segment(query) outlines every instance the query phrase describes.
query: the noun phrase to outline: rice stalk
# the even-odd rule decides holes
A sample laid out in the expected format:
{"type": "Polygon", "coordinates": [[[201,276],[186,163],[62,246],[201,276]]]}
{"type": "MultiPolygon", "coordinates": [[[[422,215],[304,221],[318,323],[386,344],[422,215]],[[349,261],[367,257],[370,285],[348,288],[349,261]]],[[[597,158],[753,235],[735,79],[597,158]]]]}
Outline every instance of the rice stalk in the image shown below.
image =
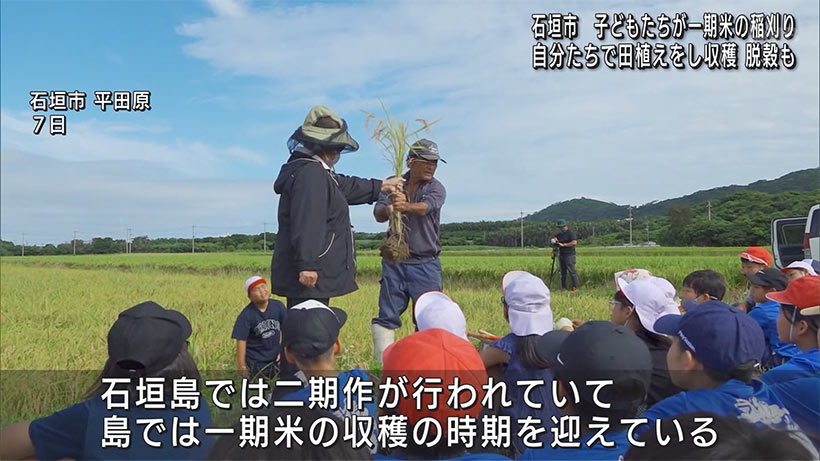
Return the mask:
{"type": "MultiPolygon", "coordinates": [[[[384,157],[391,166],[393,175],[401,177],[404,166],[405,154],[409,149],[412,143],[418,138],[418,134],[423,131],[429,132],[432,125],[438,121],[429,122],[420,118],[414,119],[422,125],[419,129],[411,130],[407,124],[398,120],[390,115],[383,101],[379,100],[384,118],[380,118],[374,114],[365,111],[366,115],[365,126],[368,130],[371,120],[375,120],[372,139],[382,147],[384,157]]],[[[392,262],[401,262],[409,257],[409,248],[404,236],[404,228],[401,213],[394,210],[389,217],[389,233],[381,247],[381,256],[392,262]]]]}

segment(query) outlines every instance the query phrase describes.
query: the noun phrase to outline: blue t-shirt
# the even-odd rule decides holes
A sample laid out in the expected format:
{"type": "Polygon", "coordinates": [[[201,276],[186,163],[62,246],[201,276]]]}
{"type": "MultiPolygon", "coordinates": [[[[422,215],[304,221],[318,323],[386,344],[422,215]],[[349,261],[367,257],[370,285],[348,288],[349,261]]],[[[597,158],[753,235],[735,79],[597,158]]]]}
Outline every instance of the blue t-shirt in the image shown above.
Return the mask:
{"type": "Polygon", "coordinates": [[[605,432],[604,439],[608,442],[614,442],[614,447],[604,447],[598,439],[591,447],[585,444],[593,437],[597,434],[597,429],[584,435],[580,440],[581,446],[577,448],[552,448],[548,443],[544,448],[536,449],[528,449],[517,459],[530,460],[618,460],[630,447],[627,437],[627,431],[625,430],[614,432],[605,432]]]}
{"type": "MultiPolygon", "coordinates": [[[[166,402],[166,409],[147,409],[133,406],[133,401],[129,410],[115,409],[107,411],[105,403],[101,398],[96,397],[76,404],[45,417],[32,421],[29,427],[29,436],[35,451],[36,458],[40,460],[66,458],[85,459],[203,459],[207,457],[212,443],[212,438],[203,431],[211,425],[210,414],[206,399],[200,397],[199,410],[170,409],[170,402],[166,402]],[[104,418],[114,415],[128,418],[127,428],[130,433],[128,448],[109,447],[101,448],[104,435],[104,418]],[[175,416],[181,422],[187,423],[190,416],[200,425],[194,429],[194,435],[199,442],[197,446],[187,448],[180,446],[174,448],[172,439],[175,416]],[[147,424],[137,424],[137,419],[163,419],[164,431],[160,432],[158,425],[151,428],[149,432],[149,440],[161,443],[161,447],[152,447],[145,443],[143,436],[147,424]]],[[[188,434],[189,430],[183,427],[178,427],[177,439],[184,434],[188,434]]]]}
{"type": "Polygon", "coordinates": [[[812,377],[802,377],[770,385],[767,387],[783,404],[797,424],[809,438],[815,447],[820,447],[820,378],[816,374],[812,377]]]}
{"type": "MultiPolygon", "coordinates": [[[[344,390],[348,382],[357,379],[364,382],[372,382],[367,373],[360,369],[351,369],[353,370],[338,373],[337,395],[338,397],[336,406],[327,409],[330,413],[342,420],[349,418],[355,415],[359,418],[366,417],[372,418],[373,430],[370,436],[374,447],[378,447],[376,432],[378,424],[378,416],[376,408],[375,395],[377,389],[373,385],[373,401],[364,403],[361,410],[359,410],[355,400],[351,405],[352,410],[348,410],[347,407],[344,390]]],[[[309,384],[276,400],[281,401],[303,401],[308,406],[311,393],[309,384]]],[[[370,451],[375,452],[375,448],[370,451]]],[[[355,385],[351,382],[351,386],[355,385]]],[[[353,391],[353,395],[357,394],[353,391]]]]}
{"type": "Polygon", "coordinates": [[[659,402],[650,408],[639,417],[649,419],[649,425],[641,425],[636,432],[640,433],[649,428],[655,428],[655,420],[661,420],[668,417],[701,411],[706,411],[722,416],[735,417],[760,426],[768,426],[787,431],[799,431],[798,427],[786,408],[776,396],[766,385],[754,379],[751,386],[738,380],[732,379],[715,388],[691,390],[678,393],[659,402]]]}
{"type": "Polygon", "coordinates": [[[780,365],[792,357],[799,355],[802,351],[793,344],[787,343],[782,343],[779,339],[776,322],[780,311],[780,304],[773,301],[766,301],[768,302],[758,304],[747,314],[754,319],[760,326],[764,333],[769,352],[763,359],[762,364],[765,368],[772,368],[780,365]]]}
{"type": "Polygon", "coordinates": [[[286,313],[285,306],[279,301],[270,299],[266,311],[262,312],[252,303],[248,304],[239,314],[233,327],[232,338],[247,341],[246,350],[246,363],[249,368],[256,370],[269,363],[276,361],[281,351],[281,326],[284,321],[286,313]]]}
{"type": "Polygon", "coordinates": [[[799,354],[793,357],[787,362],[768,371],[759,377],[764,383],[769,384],[784,382],[803,377],[811,377],[818,378],[820,375],[820,350],[813,348],[799,354]]]}
{"type": "Polygon", "coordinates": [[[540,419],[541,425],[547,430],[535,438],[548,446],[550,442],[550,428],[554,425],[551,417],[561,418],[560,410],[555,406],[552,396],[552,389],[553,375],[549,369],[529,368],[522,363],[518,353],[518,342],[521,337],[511,333],[498,340],[494,341],[489,345],[507,353],[510,357],[508,363],[502,365],[502,373],[501,380],[505,383],[508,399],[513,404],[509,407],[500,409],[501,414],[510,416],[512,440],[516,453],[522,453],[526,448],[523,441],[517,434],[521,428],[518,419],[525,419],[529,416],[540,419]],[[529,401],[542,404],[540,409],[529,408],[525,403],[524,396],[528,386],[524,385],[519,386],[517,382],[524,380],[543,380],[545,385],[534,387],[529,393],[529,401]]]}

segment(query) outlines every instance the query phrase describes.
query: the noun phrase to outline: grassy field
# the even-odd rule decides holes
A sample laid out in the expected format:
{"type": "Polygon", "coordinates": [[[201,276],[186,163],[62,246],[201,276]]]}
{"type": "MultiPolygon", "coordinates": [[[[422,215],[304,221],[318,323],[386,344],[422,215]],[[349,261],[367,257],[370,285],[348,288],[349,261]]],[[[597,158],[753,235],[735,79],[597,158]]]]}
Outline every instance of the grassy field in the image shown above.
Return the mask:
{"type": "MultiPolygon", "coordinates": [[[[150,254],[38,257],[5,257],[0,260],[0,347],[0,371],[0,425],[13,420],[41,416],[77,400],[101,368],[107,355],[106,334],[120,311],[147,299],[184,313],[193,323],[192,352],[200,369],[217,372],[233,369],[235,344],[229,335],[237,314],[248,302],[243,290],[244,279],[255,273],[265,276],[269,272],[270,254],[150,254]]],[[[743,289],[735,248],[637,248],[629,249],[579,249],[578,268],[583,288],[575,293],[554,291],[551,304],[556,318],[608,319],[607,301],[614,290],[612,274],[620,269],[643,267],[679,286],[683,277],[695,269],[711,268],[724,274],[730,286],[729,300],[738,300],[743,289]]],[[[470,329],[485,329],[500,335],[510,331],[500,311],[500,278],[508,270],[523,269],[547,279],[551,268],[548,254],[542,250],[447,250],[441,255],[445,290],[463,309],[470,329]]],[[[331,302],[347,311],[350,317],[340,336],[344,351],[338,362],[339,368],[373,368],[369,320],[377,313],[378,283],[380,260],[374,252],[361,252],[358,259],[360,290],[331,302]]],[[[413,325],[406,311],[397,338],[410,334],[413,325]]],[[[552,284],[558,287],[557,273],[552,284]]]]}

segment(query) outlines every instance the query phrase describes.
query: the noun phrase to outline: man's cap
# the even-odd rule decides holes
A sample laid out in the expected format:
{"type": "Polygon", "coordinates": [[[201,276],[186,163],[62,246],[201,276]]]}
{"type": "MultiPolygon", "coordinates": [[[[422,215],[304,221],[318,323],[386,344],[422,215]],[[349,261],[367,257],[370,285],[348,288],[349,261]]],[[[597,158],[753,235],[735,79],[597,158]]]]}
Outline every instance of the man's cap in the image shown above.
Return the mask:
{"type": "Polygon", "coordinates": [[[440,291],[428,291],[419,296],[416,300],[413,306],[414,317],[419,331],[435,328],[443,329],[467,340],[466,329],[466,320],[460,307],[448,296],[440,291]]]}
{"type": "Polygon", "coordinates": [[[772,255],[765,249],[761,247],[757,246],[750,246],[744,251],[739,254],[740,258],[754,263],[763,264],[767,266],[771,266],[772,262],[772,255]]]}
{"type": "Polygon", "coordinates": [[[630,283],[622,279],[617,279],[618,290],[632,303],[642,326],[649,331],[656,334],[659,333],[654,328],[654,324],[660,317],[670,314],[679,314],[680,310],[677,303],[668,297],[667,293],[661,288],[662,284],[652,279],[665,280],[653,277],[636,280],[630,283]]]}
{"type": "Polygon", "coordinates": [[[148,375],[156,373],[171,364],[181,352],[192,332],[191,325],[187,318],[178,311],[166,309],[151,300],[122,311],[108,333],[108,348],[109,358],[122,369],[144,370],[144,374],[148,375]]]}
{"type": "Polygon", "coordinates": [[[667,315],[658,319],[654,326],[656,331],[664,334],[678,336],[683,347],[687,349],[707,368],[721,372],[731,373],[741,364],[753,360],[759,362],[766,353],[767,348],[763,331],[756,321],[744,312],[734,307],[715,300],[710,300],[699,305],[697,309],[682,315],[667,315]]]}
{"type": "Polygon", "coordinates": [[[553,315],[550,305],[550,293],[543,280],[525,271],[509,271],[502,277],[502,293],[508,309],[509,324],[513,333],[518,336],[541,335],[553,329],[553,315]]]}
{"type": "Polygon", "coordinates": [[[440,161],[443,163],[447,163],[440,156],[438,147],[436,143],[427,139],[420,139],[411,145],[408,154],[408,158],[418,158],[429,161],[440,161]]]}
{"type": "Polygon", "coordinates": [[[567,225],[567,221],[564,219],[558,219],[556,222],[556,227],[563,227],[567,225]]]}
{"type": "Polygon", "coordinates": [[[328,351],[337,339],[341,328],[347,320],[347,314],[341,309],[334,307],[329,307],[317,300],[307,300],[288,309],[282,327],[283,345],[302,357],[309,358],[316,357],[328,351]]]}
{"type": "MultiPolygon", "coordinates": [[[[412,383],[419,378],[441,378],[442,385],[424,384],[425,389],[439,388],[443,391],[437,394],[437,408],[432,411],[429,407],[436,393],[422,393],[421,404],[417,406],[416,400],[411,393],[400,395],[395,411],[399,414],[407,417],[409,423],[413,424],[425,417],[432,417],[441,423],[443,431],[447,431],[447,418],[452,416],[461,417],[468,415],[475,418],[480,413],[484,391],[481,387],[487,383],[487,374],[482,360],[476,348],[469,342],[443,329],[429,329],[414,333],[388,346],[383,355],[382,384],[389,376],[394,384],[403,376],[412,383]],[[459,377],[460,386],[468,385],[476,390],[476,401],[471,407],[462,409],[451,408],[448,404],[452,391],[446,387],[453,384],[454,377],[459,377]]],[[[460,403],[468,402],[470,392],[460,392],[460,403]]]]}
{"type": "Polygon", "coordinates": [[[257,286],[261,284],[265,284],[267,283],[265,279],[261,277],[257,276],[253,276],[248,278],[245,282],[245,287],[247,295],[257,286]]]}
{"type": "Polygon", "coordinates": [[[745,277],[753,284],[765,287],[772,287],[779,291],[785,290],[789,282],[789,278],[776,268],[766,268],[753,274],[746,274],[745,277]]]}
{"type": "Polygon", "coordinates": [[[587,386],[586,382],[592,380],[612,380],[612,384],[604,387],[599,393],[598,400],[610,404],[616,409],[626,409],[633,408],[644,400],[649,389],[653,367],[650,353],[645,343],[628,328],[605,321],[591,321],[585,323],[572,332],[558,331],[548,332],[538,340],[536,350],[538,355],[553,365],[552,370],[557,379],[566,382],[574,382],[582,402],[592,404],[595,386],[587,386]]]}
{"type": "Polygon", "coordinates": [[[793,269],[801,269],[805,271],[810,275],[818,275],[813,265],[814,260],[810,259],[803,259],[805,260],[795,261],[791,263],[787,266],[781,270],[784,274],[793,269]]]}
{"type": "Polygon", "coordinates": [[[323,105],[318,105],[311,108],[301,126],[295,130],[289,139],[288,144],[289,149],[293,151],[297,145],[308,143],[331,149],[339,149],[341,154],[358,150],[359,144],[348,134],[348,127],[344,119],[340,118],[334,111],[323,105]]]}
{"type": "Polygon", "coordinates": [[[770,300],[775,301],[781,304],[788,304],[796,307],[802,315],[816,315],[820,314],[820,276],[812,275],[807,275],[789,283],[785,290],[769,293],[765,296],[770,300]]]}
{"type": "Polygon", "coordinates": [[[616,289],[618,279],[623,279],[627,282],[631,282],[635,280],[651,277],[652,276],[651,272],[645,269],[636,268],[619,271],[614,273],[614,278],[616,282],[616,289]]]}

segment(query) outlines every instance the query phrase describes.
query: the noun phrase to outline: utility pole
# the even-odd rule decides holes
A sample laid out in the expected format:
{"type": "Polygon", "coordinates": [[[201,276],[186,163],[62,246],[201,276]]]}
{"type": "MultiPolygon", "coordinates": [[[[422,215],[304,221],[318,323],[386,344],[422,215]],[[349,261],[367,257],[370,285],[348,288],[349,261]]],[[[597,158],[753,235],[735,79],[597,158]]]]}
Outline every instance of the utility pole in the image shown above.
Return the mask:
{"type": "Polygon", "coordinates": [[[194,244],[195,240],[195,225],[192,225],[192,254],[195,253],[195,248],[194,244]]]}
{"type": "Polygon", "coordinates": [[[25,233],[22,233],[22,239],[21,252],[21,256],[23,256],[26,254],[24,253],[25,247],[25,233]]]}
{"type": "Polygon", "coordinates": [[[708,219],[710,222],[711,220],[711,210],[712,206],[711,205],[711,200],[707,201],[708,219]]]}
{"type": "Polygon", "coordinates": [[[76,256],[76,236],[77,232],[76,229],[73,233],[73,239],[72,243],[73,249],[73,255],[76,256]]]}
{"type": "Polygon", "coordinates": [[[263,247],[264,251],[267,251],[266,240],[266,227],[267,223],[265,222],[263,222],[263,247]]]}
{"type": "Polygon", "coordinates": [[[521,210],[520,217],[520,227],[521,245],[522,250],[524,246],[524,242],[523,223],[523,210],[521,210]]]}
{"type": "Polygon", "coordinates": [[[632,208],[630,205],[628,208],[629,214],[629,218],[627,219],[629,222],[629,230],[630,234],[629,235],[629,245],[631,246],[633,243],[633,231],[632,220],[633,222],[632,213],[632,208]]]}
{"type": "Polygon", "coordinates": [[[647,244],[648,244],[650,240],[649,227],[649,221],[647,221],[646,226],[646,240],[647,244]]]}

